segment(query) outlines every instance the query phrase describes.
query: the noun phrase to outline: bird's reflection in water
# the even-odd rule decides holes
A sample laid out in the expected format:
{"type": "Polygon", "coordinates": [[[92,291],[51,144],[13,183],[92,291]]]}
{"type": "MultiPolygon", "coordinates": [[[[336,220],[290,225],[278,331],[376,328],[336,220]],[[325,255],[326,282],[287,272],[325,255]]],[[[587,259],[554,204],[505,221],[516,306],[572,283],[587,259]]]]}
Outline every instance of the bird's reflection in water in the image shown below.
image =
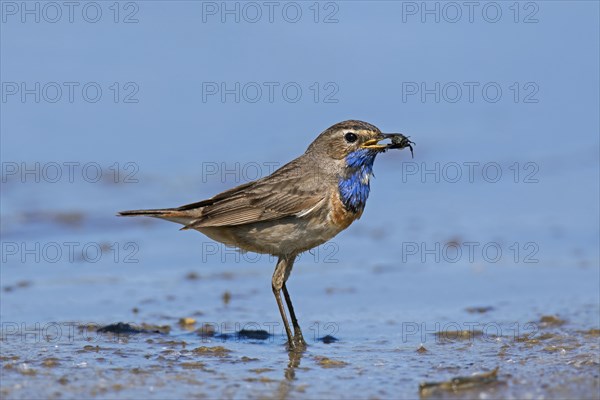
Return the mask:
{"type": "Polygon", "coordinates": [[[299,367],[304,354],[305,350],[297,350],[295,351],[289,351],[288,353],[289,361],[287,365],[284,369],[284,379],[282,379],[277,389],[275,398],[280,399],[287,399],[294,388],[294,382],[296,379],[296,371],[299,367]]]}

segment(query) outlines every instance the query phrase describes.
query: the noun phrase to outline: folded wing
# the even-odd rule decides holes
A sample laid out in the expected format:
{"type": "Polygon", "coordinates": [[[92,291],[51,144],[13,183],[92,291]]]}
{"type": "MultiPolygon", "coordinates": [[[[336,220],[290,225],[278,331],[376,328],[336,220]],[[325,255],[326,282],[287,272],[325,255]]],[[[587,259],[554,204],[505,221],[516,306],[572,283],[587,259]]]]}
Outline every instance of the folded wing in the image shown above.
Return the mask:
{"type": "Polygon", "coordinates": [[[198,216],[182,229],[193,229],[205,227],[215,227],[237,225],[275,220],[291,216],[304,216],[309,214],[325,201],[326,194],[322,189],[314,187],[306,176],[300,173],[297,166],[288,164],[277,171],[272,176],[242,185],[217,195],[210,199],[176,208],[179,211],[192,213],[198,216]]]}

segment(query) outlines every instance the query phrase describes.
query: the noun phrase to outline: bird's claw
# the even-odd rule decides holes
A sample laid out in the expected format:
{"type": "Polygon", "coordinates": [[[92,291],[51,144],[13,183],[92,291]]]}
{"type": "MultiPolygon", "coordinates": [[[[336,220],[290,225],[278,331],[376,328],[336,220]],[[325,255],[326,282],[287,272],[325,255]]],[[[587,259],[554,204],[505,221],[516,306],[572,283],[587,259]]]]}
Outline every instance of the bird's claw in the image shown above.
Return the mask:
{"type": "Polygon", "coordinates": [[[307,344],[303,337],[301,333],[299,334],[295,334],[291,342],[288,341],[287,345],[288,351],[293,352],[302,352],[306,350],[307,346],[307,344]]]}

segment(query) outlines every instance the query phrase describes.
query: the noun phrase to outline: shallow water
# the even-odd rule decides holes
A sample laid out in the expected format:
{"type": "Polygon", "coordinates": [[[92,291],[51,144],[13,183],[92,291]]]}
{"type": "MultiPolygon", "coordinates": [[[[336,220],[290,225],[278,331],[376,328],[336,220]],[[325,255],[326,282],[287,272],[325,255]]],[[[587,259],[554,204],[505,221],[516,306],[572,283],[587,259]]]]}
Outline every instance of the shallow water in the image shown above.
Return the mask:
{"type": "MultiPolygon", "coordinates": [[[[303,255],[296,266],[289,285],[309,348],[304,354],[289,356],[284,347],[285,338],[270,288],[271,260],[226,252],[214,260],[198,254],[197,246],[186,249],[188,236],[197,243],[202,236],[178,231],[169,223],[153,222],[141,225],[131,220],[117,220],[103,232],[116,240],[138,237],[139,263],[114,262],[112,255],[95,263],[6,263],[2,270],[2,395],[7,398],[31,398],[43,393],[59,398],[99,397],[104,398],[252,397],[269,398],[413,398],[419,396],[419,384],[499,369],[498,382],[470,389],[425,393],[423,397],[473,398],[488,397],[525,398],[597,397],[599,386],[598,269],[589,265],[558,266],[495,264],[444,264],[391,261],[342,263],[328,250],[303,255]],[[118,322],[161,326],[160,330],[134,334],[97,333],[99,327],[118,322]],[[262,330],[269,334],[261,339],[249,339],[238,334],[242,330],[262,330]],[[180,318],[193,318],[194,324],[181,325],[180,318]],[[330,344],[324,337],[336,338],[330,344]]],[[[72,236],[87,237],[80,226],[48,224],[61,242],[72,236]]],[[[379,240],[359,232],[351,235],[362,239],[366,252],[377,252],[379,240]]],[[[350,246],[341,241],[339,252],[350,246]]]]}
{"type": "Polygon", "coordinates": [[[503,20],[448,23],[402,14],[418,2],[324,2],[320,18],[338,6],[337,23],[314,23],[312,2],[300,3],[306,18],[299,22],[220,23],[219,15],[203,22],[201,8],[214,2],[140,1],[121,3],[121,18],[139,6],[136,24],[114,23],[112,2],[101,2],[105,18],[98,22],[22,23],[19,15],[4,15],[0,37],[2,82],[79,82],[97,82],[106,93],[101,101],[68,100],[35,102],[33,95],[9,95],[2,101],[1,140],[0,397],[10,399],[49,398],[479,398],[600,398],[600,318],[599,187],[598,2],[521,2],[516,23],[513,2],[501,3],[503,20]],[[175,206],[196,201],[268,173],[302,153],[318,133],[335,122],[353,117],[366,120],[389,132],[403,132],[416,142],[414,160],[408,151],[391,151],[377,158],[370,197],[363,218],[330,242],[299,257],[288,285],[309,349],[290,356],[270,285],[275,259],[226,249],[196,232],[179,232],[177,225],[157,220],[115,218],[118,210],[175,206]],[[299,84],[305,93],[297,103],[277,97],[253,102],[201,96],[205,82],[299,84]],[[417,82],[433,88],[436,83],[496,83],[505,93],[496,103],[483,99],[479,90],[474,101],[402,95],[403,85],[417,82]],[[113,101],[115,81],[122,90],[127,82],[137,84],[136,102],[113,101]],[[144,330],[138,333],[99,333],[97,329],[121,322],[144,330]],[[472,387],[462,378],[497,370],[496,380],[472,387]],[[333,102],[323,102],[329,86],[337,89],[333,102]],[[537,8],[535,23],[522,23],[537,8]],[[422,392],[420,383],[441,383],[422,392]]]}

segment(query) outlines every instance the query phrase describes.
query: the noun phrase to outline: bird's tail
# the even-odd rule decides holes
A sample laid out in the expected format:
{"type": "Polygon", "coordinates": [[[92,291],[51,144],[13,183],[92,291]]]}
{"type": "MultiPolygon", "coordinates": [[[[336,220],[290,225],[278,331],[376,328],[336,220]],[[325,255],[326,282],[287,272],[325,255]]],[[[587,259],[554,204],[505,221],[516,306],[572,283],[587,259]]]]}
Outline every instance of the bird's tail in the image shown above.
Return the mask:
{"type": "Polygon", "coordinates": [[[118,216],[145,216],[163,219],[182,224],[186,225],[194,218],[188,212],[176,209],[177,208],[167,208],[163,209],[152,209],[132,210],[122,211],[118,213],[118,216]]]}
{"type": "Polygon", "coordinates": [[[120,216],[149,216],[158,217],[165,216],[171,214],[177,210],[173,208],[167,208],[165,209],[151,209],[133,210],[121,211],[117,214],[120,216]]]}

